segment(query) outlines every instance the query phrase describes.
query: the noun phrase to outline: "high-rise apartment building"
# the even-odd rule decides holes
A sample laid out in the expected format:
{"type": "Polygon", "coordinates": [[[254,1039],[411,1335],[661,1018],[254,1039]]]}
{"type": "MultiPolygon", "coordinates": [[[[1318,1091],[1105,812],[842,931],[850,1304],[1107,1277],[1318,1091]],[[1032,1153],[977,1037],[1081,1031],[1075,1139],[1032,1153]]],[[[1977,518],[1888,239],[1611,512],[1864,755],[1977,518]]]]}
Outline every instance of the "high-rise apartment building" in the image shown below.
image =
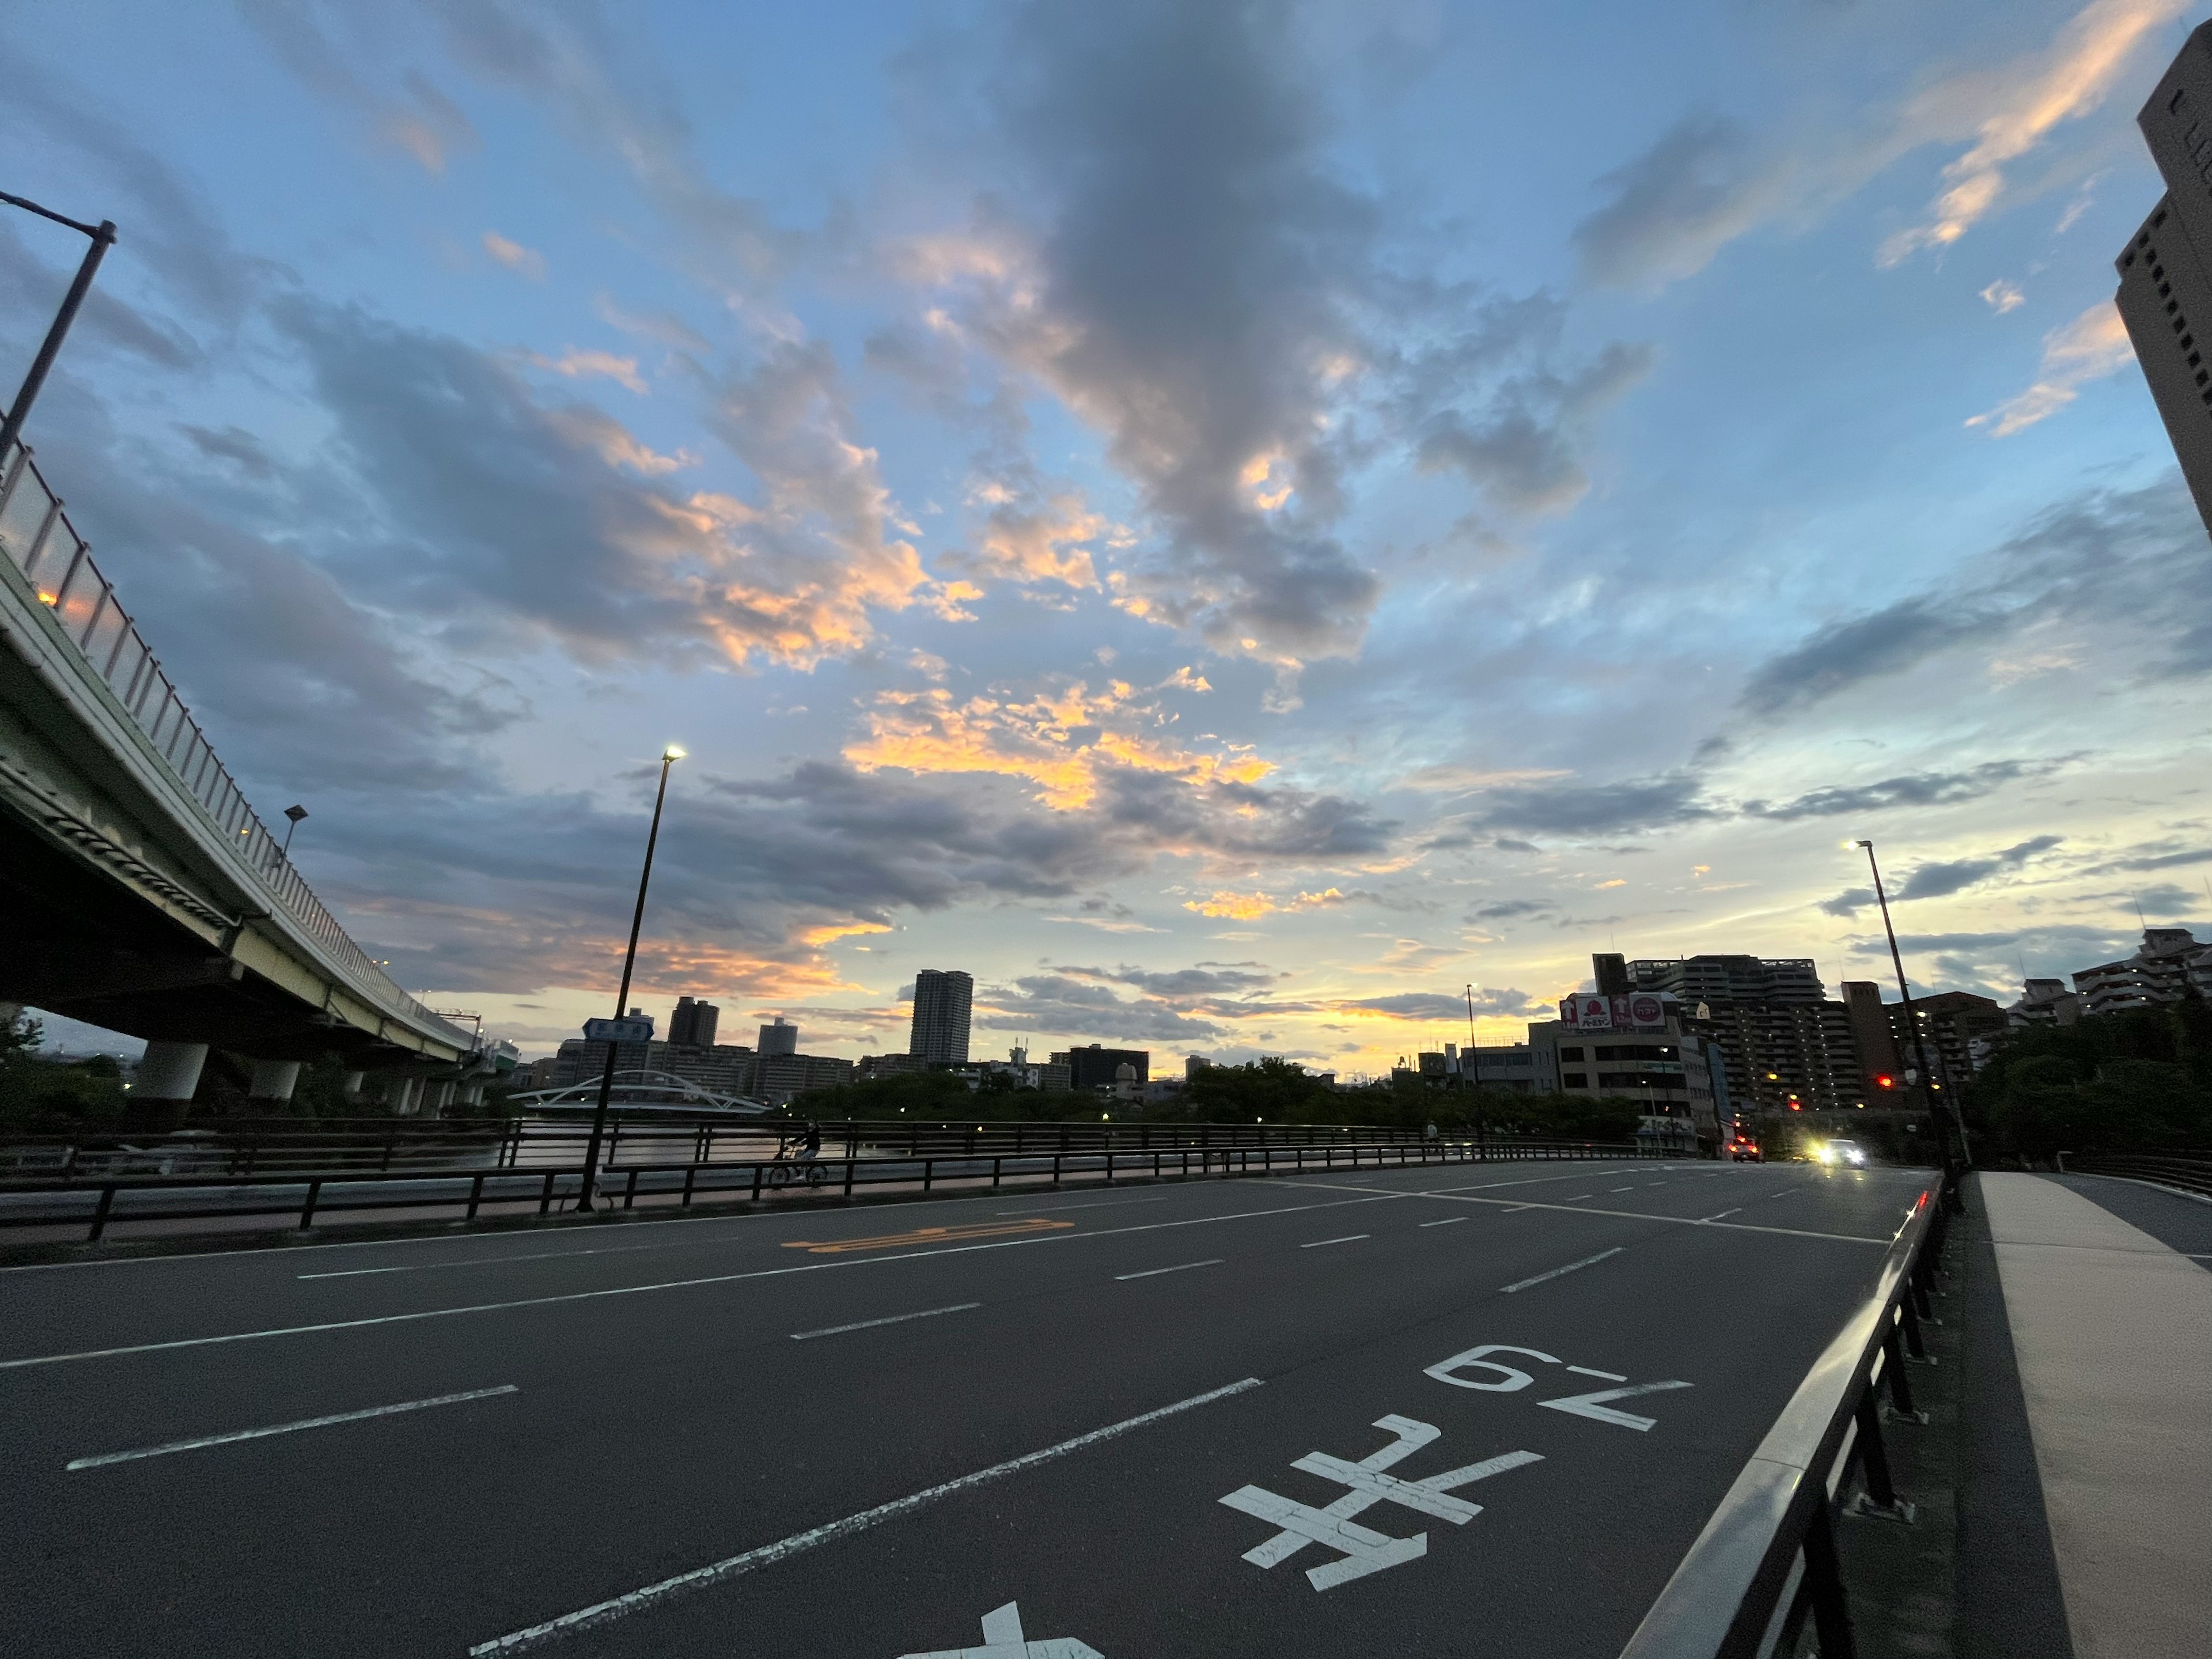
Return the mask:
{"type": "Polygon", "coordinates": [[[1751,956],[1705,954],[1684,958],[1636,960],[1627,965],[1637,990],[1674,996],[1680,1003],[1685,1029],[1713,1038],[1725,1062],[1725,1088],[1733,1110],[1743,1112],[1854,1108],[1867,1097],[1867,1083],[1850,1009],[1844,1002],[1828,1000],[1814,960],[1765,959],[1751,956]]]}
{"type": "Polygon", "coordinates": [[[1626,967],[1634,989],[1676,996],[1686,1007],[1700,1002],[1729,1003],[1817,1004],[1826,1000],[1825,988],[1813,959],[1765,959],[1746,955],[1703,954],[1682,958],[1633,960],[1626,967]]]}
{"type": "Polygon", "coordinates": [[[968,1062],[973,990],[973,977],[964,971],[926,969],[917,974],[908,1054],[930,1064],[968,1062]]]}
{"type": "Polygon", "coordinates": [[[672,1016],[666,1040],[672,1043],[686,1047],[709,1048],[714,1046],[719,1018],[719,1006],[703,1000],[680,996],[672,1016]]]}
{"type": "Polygon", "coordinates": [[[763,1057],[795,1054],[798,1051],[799,1029],[779,1015],[770,1024],[759,1026],[757,1052],[763,1057]]]}
{"type": "Polygon", "coordinates": [[[2114,299],[2200,514],[2212,528],[2212,23],[2196,28],[2136,118],[2168,191],[2115,261],[2120,285],[2114,299]]]}
{"type": "Polygon", "coordinates": [[[1118,1068],[1125,1063],[1133,1068],[1135,1082],[1141,1086],[1149,1081],[1149,1051],[1109,1049],[1096,1042],[1084,1047],[1052,1054],[1051,1064],[1069,1067],[1070,1086],[1079,1092],[1116,1084],[1118,1068]]]}

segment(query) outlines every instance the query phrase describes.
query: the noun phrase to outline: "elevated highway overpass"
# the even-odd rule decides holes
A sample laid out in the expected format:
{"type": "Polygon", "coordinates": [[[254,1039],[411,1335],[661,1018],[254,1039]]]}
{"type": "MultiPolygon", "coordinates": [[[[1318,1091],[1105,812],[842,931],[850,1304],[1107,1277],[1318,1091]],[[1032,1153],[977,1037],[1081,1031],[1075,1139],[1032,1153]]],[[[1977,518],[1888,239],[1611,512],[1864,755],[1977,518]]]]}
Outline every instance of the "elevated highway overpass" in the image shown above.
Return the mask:
{"type": "Polygon", "coordinates": [[[251,1056],[257,1097],[288,1098],[301,1064],[334,1052],[402,1111],[472,1087],[480,1043],[396,985],[323,906],[236,785],[24,447],[0,458],[0,1001],[29,1004],[148,1040],[137,1098],[188,1100],[210,1046],[251,1056]]]}

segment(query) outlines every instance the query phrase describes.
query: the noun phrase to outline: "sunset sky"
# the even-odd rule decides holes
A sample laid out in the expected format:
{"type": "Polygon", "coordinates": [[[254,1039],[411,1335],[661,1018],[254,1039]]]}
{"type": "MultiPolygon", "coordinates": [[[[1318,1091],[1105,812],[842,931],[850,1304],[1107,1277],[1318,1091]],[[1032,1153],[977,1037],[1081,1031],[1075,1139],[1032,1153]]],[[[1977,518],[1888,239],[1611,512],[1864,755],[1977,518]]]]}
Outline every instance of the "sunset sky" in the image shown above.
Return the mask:
{"type": "MultiPolygon", "coordinates": [[[[680,742],[633,1000],[663,1018],[679,993],[720,1002],[725,1042],[781,1012],[817,1054],[901,1051],[918,968],[974,973],[977,1054],[1093,1041],[1233,1060],[1266,1052],[1358,1073],[1464,1036],[1470,981],[1487,1042],[1511,1040],[1607,951],[1814,957],[1829,983],[1887,972],[1856,836],[1879,842],[1916,987],[1996,994],[2126,953],[2140,925],[2212,920],[2206,755],[2212,555],[2112,305],[2112,258],[2160,190],[2132,117],[2199,13],[2164,0],[1267,4],[154,3],[17,0],[1,20],[0,186],[121,233],[28,436],[123,597],[265,819],[303,802],[297,862],[402,984],[543,1054],[612,998],[660,746],[680,742]]],[[[0,222],[0,374],[12,388],[82,247],[72,234],[11,211],[0,222]]]]}

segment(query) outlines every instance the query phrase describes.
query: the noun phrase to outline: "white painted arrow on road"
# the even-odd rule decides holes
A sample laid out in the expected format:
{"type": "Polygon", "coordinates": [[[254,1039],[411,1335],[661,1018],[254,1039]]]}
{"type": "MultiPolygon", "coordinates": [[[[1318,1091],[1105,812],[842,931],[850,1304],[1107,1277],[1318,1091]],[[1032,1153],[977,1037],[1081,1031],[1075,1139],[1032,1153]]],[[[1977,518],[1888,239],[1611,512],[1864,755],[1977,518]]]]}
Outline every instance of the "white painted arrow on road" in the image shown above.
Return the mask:
{"type": "Polygon", "coordinates": [[[1011,1601],[983,1616],[981,1620],[982,1646],[905,1655],[901,1659],[1104,1659],[1104,1656],[1081,1641],[1069,1637],[1028,1642],[1024,1638],[1017,1602],[1011,1601]]]}

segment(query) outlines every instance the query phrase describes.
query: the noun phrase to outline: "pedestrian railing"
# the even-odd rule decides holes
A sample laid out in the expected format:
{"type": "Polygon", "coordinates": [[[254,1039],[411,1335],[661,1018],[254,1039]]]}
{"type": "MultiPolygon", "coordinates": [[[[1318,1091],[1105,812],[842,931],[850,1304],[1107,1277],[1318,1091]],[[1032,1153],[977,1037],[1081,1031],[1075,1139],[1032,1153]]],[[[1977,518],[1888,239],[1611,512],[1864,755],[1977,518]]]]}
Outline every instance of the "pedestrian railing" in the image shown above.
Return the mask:
{"type": "Polygon", "coordinates": [[[1810,1622],[1820,1659],[1851,1659],[1856,1651],[1837,1547],[1835,1522],[1842,1511],[1911,1521],[1915,1509],[1893,1486],[1883,1435],[1883,1422],[1926,1423],[1914,1405],[1906,1364],[1926,1359],[1918,1322],[1928,1316],[1949,1211],[1942,1188],[1923,1191],[1883,1259],[1874,1289],[1816,1362],[1736,1480],[1626,1646],[1620,1659],[1790,1659],[1810,1622]]]}
{"type": "Polygon", "coordinates": [[[2111,1176],[2145,1181],[2212,1197],[2212,1152],[2182,1152],[2166,1154],[2068,1152],[2058,1154],[2058,1166],[2062,1172],[2111,1176]]]}
{"type": "Polygon", "coordinates": [[[0,554],[19,571],[88,669],[108,689],[149,748],[200,808],[222,842],[293,920],[359,985],[462,1049],[470,1039],[400,988],[341,927],[285,855],[283,842],[257,817],[107,581],[24,446],[16,443],[0,460],[0,554]]]}
{"type": "MultiPolygon", "coordinates": [[[[1620,1159],[1656,1156],[1632,1145],[1532,1142],[1503,1146],[1440,1139],[1340,1145],[1158,1147],[1144,1150],[1012,1154],[659,1163],[601,1165],[595,1182],[601,1203],[608,1207],[690,1206],[712,1201],[757,1203],[787,1191],[853,1195],[864,1188],[951,1190],[1024,1187],[1049,1189],[1066,1182],[1277,1176],[1470,1163],[1568,1159],[1620,1159]]],[[[0,1227],[86,1226],[88,1242],[97,1242],[114,1225],[292,1216],[301,1231],[338,1214],[408,1210],[459,1212],[460,1218],[551,1212],[574,1202],[585,1169],[580,1161],[560,1164],[454,1170],[338,1171],[313,1176],[117,1176],[69,1182],[0,1182],[0,1227]]]]}

